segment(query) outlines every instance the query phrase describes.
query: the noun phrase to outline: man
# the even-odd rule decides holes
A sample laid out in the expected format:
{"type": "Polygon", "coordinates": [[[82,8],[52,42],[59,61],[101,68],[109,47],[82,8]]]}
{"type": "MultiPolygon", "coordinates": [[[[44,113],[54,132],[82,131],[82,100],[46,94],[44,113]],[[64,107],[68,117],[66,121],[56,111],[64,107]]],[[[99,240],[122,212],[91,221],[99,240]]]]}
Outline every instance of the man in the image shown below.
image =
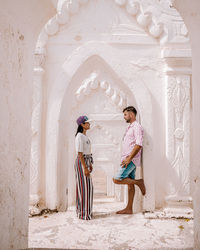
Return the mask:
{"type": "Polygon", "coordinates": [[[137,110],[132,106],[124,108],[123,112],[125,121],[130,124],[126,130],[123,139],[122,149],[121,166],[118,173],[115,178],[112,179],[115,184],[128,184],[128,203],[125,209],[118,211],[117,214],[133,214],[133,202],[135,191],[135,184],[139,187],[144,196],[146,192],[145,187],[143,179],[136,180],[135,177],[136,166],[140,165],[141,158],[141,154],[143,138],[144,131],[142,127],[136,120],[137,110]]]}

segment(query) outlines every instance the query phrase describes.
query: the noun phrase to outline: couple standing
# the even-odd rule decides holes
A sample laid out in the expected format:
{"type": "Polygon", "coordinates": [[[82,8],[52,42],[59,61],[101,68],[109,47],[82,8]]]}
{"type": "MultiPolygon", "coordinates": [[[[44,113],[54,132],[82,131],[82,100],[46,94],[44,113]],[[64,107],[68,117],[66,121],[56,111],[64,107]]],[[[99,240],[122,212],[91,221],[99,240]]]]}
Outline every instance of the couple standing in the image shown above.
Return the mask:
{"type": "MultiPolygon", "coordinates": [[[[136,180],[135,177],[136,166],[140,165],[143,136],[144,132],[142,127],[136,120],[137,111],[133,106],[129,106],[123,110],[124,118],[127,123],[130,123],[124,135],[122,145],[122,152],[121,165],[117,174],[113,179],[114,184],[124,184],[128,185],[128,203],[125,209],[118,211],[117,214],[132,214],[133,212],[132,208],[135,191],[135,184],[139,187],[143,195],[145,195],[145,187],[143,179],[136,180]]],[[[91,152],[91,144],[89,139],[86,135],[87,130],[90,129],[90,120],[85,116],[80,116],[77,120],[78,127],[76,135],[75,144],[76,148],[77,156],[75,164],[76,182],[76,209],[77,215],[80,219],[89,220],[92,218],[93,192],[93,188],[92,179],[90,175],[92,171],[93,158],[91,152]]]]}

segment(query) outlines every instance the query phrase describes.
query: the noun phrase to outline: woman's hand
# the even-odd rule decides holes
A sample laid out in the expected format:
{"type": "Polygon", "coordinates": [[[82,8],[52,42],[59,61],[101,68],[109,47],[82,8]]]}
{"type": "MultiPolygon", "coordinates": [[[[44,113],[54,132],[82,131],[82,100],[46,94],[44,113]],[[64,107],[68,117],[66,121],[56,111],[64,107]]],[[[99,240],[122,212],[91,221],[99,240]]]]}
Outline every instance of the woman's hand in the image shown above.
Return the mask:
{"type": "Polygon", "coordinates": [[[86,177],[89,177],[90,176],[90,172],[86,166],[84,169],[84,173],[86,177]]]}
{"type": "Polygon", "coordinates": [[[82,152],[78,152],[78,155],[81,161],[82,166],[84,170],[84,174],[87,178],[88,177],[90,176],[90,172],[87,167],[84,159],[83,154],[82,152]]]}
{"type": "Polygon", "coordinates": [[[90,169],[89,172],[91,173],[93,169],[92,165],[90,165],[90,169]]]}

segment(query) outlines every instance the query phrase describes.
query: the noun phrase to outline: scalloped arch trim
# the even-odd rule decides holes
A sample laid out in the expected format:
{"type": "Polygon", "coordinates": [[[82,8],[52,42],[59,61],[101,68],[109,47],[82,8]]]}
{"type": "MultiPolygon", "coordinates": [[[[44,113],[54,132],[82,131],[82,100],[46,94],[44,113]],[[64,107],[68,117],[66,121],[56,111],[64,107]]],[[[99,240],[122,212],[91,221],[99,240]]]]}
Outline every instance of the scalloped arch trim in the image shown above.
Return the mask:
{"type": "MultiPolygon", "coordinates": [[[[138,0],[113,0],[119,7],[124,8],[128,15],[130,15],[135,18],[139,26],[143,28],[145,32],[147,32],[150,36],[154,38],[160,42],[165,41],[168,35],[168,31],[164,23],[156,22],[152,12],[149,11],[144,13],[142,5],[138,0]]],[[[77,14],[82,5],[88,4],[89,0],[79,0],[73,1],[75,0],[69,1],[65,0],[61,7],[57,12],[57,14],[48,21],[40,33],[36,48],[44,49],[48,41],[49,36],[55,35],[59,31],[59,27],[69,22],[71,16],[77,14]]]]}

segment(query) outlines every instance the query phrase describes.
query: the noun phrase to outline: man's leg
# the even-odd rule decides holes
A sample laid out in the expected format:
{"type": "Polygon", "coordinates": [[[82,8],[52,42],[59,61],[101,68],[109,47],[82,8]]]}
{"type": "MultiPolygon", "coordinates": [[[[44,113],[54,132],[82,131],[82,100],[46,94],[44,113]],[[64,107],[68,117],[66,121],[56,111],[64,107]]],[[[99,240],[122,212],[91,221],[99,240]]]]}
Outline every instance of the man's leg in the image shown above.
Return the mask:
{"type": "Polygon", "coordinates": [[[138,186],[140,189],[143,195],[147,194],[146,193],[146,191],[143,179],[135,180],[136,179],[126,178],[121,180],[115,179],[113,177],[113,182],[116,184],[122,184],[126,185],[124,184],[130,185],[134,185],[134,184],[138,186]]]}
{"type": "Polygon", "coordinates": [[[135,189],[134,185],[130,184],[132,185],[128,185],[128,203],[125,209],[118,211],[117,214],[132,214],[133,212],[133,202],[135,193],[135,189]]]}
{"type": "Polygon", "coordinates": [[[128,186],[128,203],[125,209],[122,210],[117,212],[119,214],[132,214],[133,212],[132,208],[135,191],[135,186],[133,185],[137,185],[140,189],[143,195],[145,195],[146,192],[144,183],[143,179],[137,180],[135,180],[135,176],[136,166],[132,162],[125,168],[120,168],[118,173],[114,179],[113,177],[113,182],[116,184],[127,184],[128,186]]]}

